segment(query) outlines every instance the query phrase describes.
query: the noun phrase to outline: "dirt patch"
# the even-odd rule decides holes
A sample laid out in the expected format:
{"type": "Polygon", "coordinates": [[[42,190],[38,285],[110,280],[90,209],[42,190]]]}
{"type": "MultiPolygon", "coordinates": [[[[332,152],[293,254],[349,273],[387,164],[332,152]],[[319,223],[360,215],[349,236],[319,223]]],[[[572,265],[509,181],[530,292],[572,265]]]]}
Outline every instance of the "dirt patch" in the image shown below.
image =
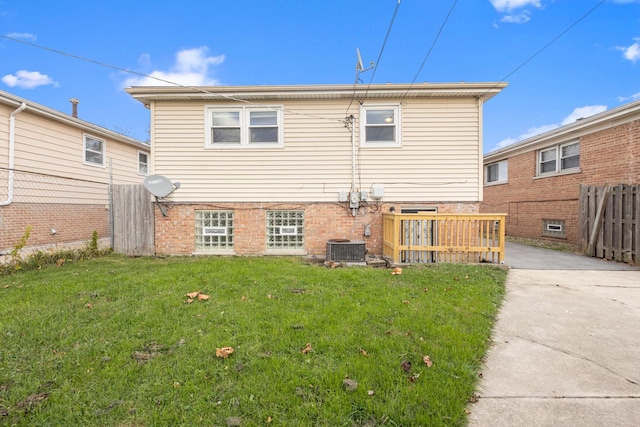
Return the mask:
{"type": "Polygon", "coordinates": [[[154,342],[151,342],[141,349],[132,353],[131,357],[139,363],[137,364],[144,364],[156,358],[168,353],[170,349],[166,347],[160,345],[154,342]]]}
{"type": "Polygon", "coordinates": [[[49,392],[42,392],[40,393],[32,394],[22,401],[18,402],[16,405],[16,409],[23,411],[26,415],[33,407],[38,405],[49,397],[49,392]]]}

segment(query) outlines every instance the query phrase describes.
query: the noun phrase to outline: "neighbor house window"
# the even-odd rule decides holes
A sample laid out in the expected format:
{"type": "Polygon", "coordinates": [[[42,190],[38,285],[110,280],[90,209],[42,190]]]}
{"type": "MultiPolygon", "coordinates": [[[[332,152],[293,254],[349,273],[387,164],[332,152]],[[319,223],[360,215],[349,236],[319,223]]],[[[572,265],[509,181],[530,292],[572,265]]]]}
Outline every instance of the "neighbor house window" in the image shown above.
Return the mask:
{"type": "Polygon", "coordinates": [[[232,251],[234,246],[234,211],[229,211],[204,210],[200,211],[195,211],[195,251],[215,252],[232,251]]]}
{"type": "Polygon", "coordinates": [[[105,167],[105,150],[106,144],[104,140],[93,137],[88,135],[84,135],[84,163],[90,165],[100,166],[105,167]]]}
{"type": "Polygon", "coordinates": [[[148,173],[148,153],[140,152],[138,152],[138,174],[143,175],[147,175],[148,173]]]}
{"type": "Polygon", "coordinates": [[[400,129],[399,105],[380,105],[378,106],[363,106],[361,109],[361,145],[366,147],[385,146],[398,146],[401,144],[400,129]]]}
{"type": "Polygon", "coordinates": [[[563,220],[547,219],[543,219],[543,231],[542,235],[544,236],[551,237],[564,238],[566,237],[565,232],[565,221],[563,220]]]}
{"type": "Polygon", "coordinates": [[[207,110],[209,125],[207,140],[208,146],[235,146],[239,147],[246,146],[281,146],[283,133],[282,124],[282,112],[280,107],[265,108],[249,107],[227,108],[211,108],[207,110]]]}
{"type": "Polygon", "coordinates": [[[508,172],[508,164],[506,159],[502,161],[487,165],[485,169],[485,184],[494,183],[507,182],[508,172]]]}
{"type": "Polygon", "coordinates": [[[579,142],[573,142],[564,144],[538,151],[538,175],[556,173],[579,168],[580,158],[580,147],[579,142]]]}
{"type": "Polygon", "coordinates": [[[271,211],[267,211],[266,222],[266,244],[267,250],[283,251],[292,250],[304,250],[304,211],[296,210],[275,210],[271,211]]]}

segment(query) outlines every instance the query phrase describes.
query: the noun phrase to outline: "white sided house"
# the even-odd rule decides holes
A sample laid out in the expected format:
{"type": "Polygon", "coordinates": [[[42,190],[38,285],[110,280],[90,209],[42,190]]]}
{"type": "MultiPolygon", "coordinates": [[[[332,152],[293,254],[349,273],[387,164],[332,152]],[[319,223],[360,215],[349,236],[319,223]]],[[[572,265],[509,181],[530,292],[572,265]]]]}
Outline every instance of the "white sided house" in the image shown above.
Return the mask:
{"type": "Polygon", "coordinates": [[[85,243],[91,239],[95,230],[101,240],[111,236],[110,206],[110,184],[139,184],[147,173],[150,149],[147,144],[77,118],[77,100],[72,100],[72,115],[65,114],[42,105],[0,90],[0,263],[30,230],[25,246],[43,248],[85,243]]]}
{"type": "Polygon", "coordinates": [[[477,213],[482,196],[482,104],[506,87],[505,83],[461,83],[431,84],[410,84],[213,87],[131,87],[126,91],[149,108],[151,117],[151,173],[180,182],[180,187],[163,200],[166,216],[156,208],[155,247],[158,254],[324,255],[329,240],[363,241],[369,254],[382,254],[382,213],[389,212],[477,213]]]}

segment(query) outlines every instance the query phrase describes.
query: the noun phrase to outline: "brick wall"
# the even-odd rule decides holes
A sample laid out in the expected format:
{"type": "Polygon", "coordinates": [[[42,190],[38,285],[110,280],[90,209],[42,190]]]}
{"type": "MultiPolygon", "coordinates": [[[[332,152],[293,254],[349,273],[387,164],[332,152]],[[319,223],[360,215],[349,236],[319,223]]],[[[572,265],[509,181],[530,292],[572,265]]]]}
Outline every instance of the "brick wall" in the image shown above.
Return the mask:
{"type": "Polygon", "coordinates": [[[0,251],[5,252],[15,246],[26,232],[27,226],[31,227],[30,237],[27,241],[27,247],[60,244],[81,241],[91,241],[93,230],[97,231],[100,238],[110,237],[109,210],[103,205],[49,204],[23,203],[13,203],[7,206],[0,207],[0,251]],[[52,234],[52,228],[57,232],[52,234]]]}
{"type": "Polygon", "coordinates": [[[506,231],[507,235],[535,238],[543,238],[543,219],[565,220],[566,241],[578,244],[579,216],[579,184],[597,185],[626,183],[631,184],[640,183],[640,120],[631,122],[580,137],[580,172],[536,178],[537,151],[532,151],[508,157],[508,183],[484,186],[484,199],[480,206],[480,211],[484,213],[507,213],[506,231]]]}
{"type": "Polygon", "coordinates": [[[266,210],[305,210],[305,254],[324,257],[328,240],[335,239],[364,240],[369,254],[382,255],[382,212],[388,212],[392,205],[398,213],[403,206],[437,206],[440,213],[477,213],[479,208],[477,203],[427,203],[413,202],[405,204],[399,203],[375,205],[360,208],[355,218],[347,204],[333,203],[314,203],[302,205],[288,204],[221,203],[213,205],[207,204],[177,204],[172,206],[165,218],[156,207],[155,222],[155,249],[157,254],[185,255],[195,253],[195,210],[234,210],[234,252],[239,255],[261,255],[266,253],[266,210]],[[371,236],[364,236],[365,225],[371,226],[371,236]]]}

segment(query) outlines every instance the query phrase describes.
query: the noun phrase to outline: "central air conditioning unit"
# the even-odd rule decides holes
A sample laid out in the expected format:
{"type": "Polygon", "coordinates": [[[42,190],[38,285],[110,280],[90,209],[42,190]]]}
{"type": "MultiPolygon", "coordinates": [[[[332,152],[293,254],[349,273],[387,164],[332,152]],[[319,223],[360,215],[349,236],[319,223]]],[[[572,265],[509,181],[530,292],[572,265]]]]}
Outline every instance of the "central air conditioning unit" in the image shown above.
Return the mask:
{"type": "Polygon", "coordinates": [[[365,261],[365,256],[366,250],[364,241],[360,241],[343,239],[332,239],[327,242],[326,247],[326,261],[340,261],[363,262],[365,261]]]}

